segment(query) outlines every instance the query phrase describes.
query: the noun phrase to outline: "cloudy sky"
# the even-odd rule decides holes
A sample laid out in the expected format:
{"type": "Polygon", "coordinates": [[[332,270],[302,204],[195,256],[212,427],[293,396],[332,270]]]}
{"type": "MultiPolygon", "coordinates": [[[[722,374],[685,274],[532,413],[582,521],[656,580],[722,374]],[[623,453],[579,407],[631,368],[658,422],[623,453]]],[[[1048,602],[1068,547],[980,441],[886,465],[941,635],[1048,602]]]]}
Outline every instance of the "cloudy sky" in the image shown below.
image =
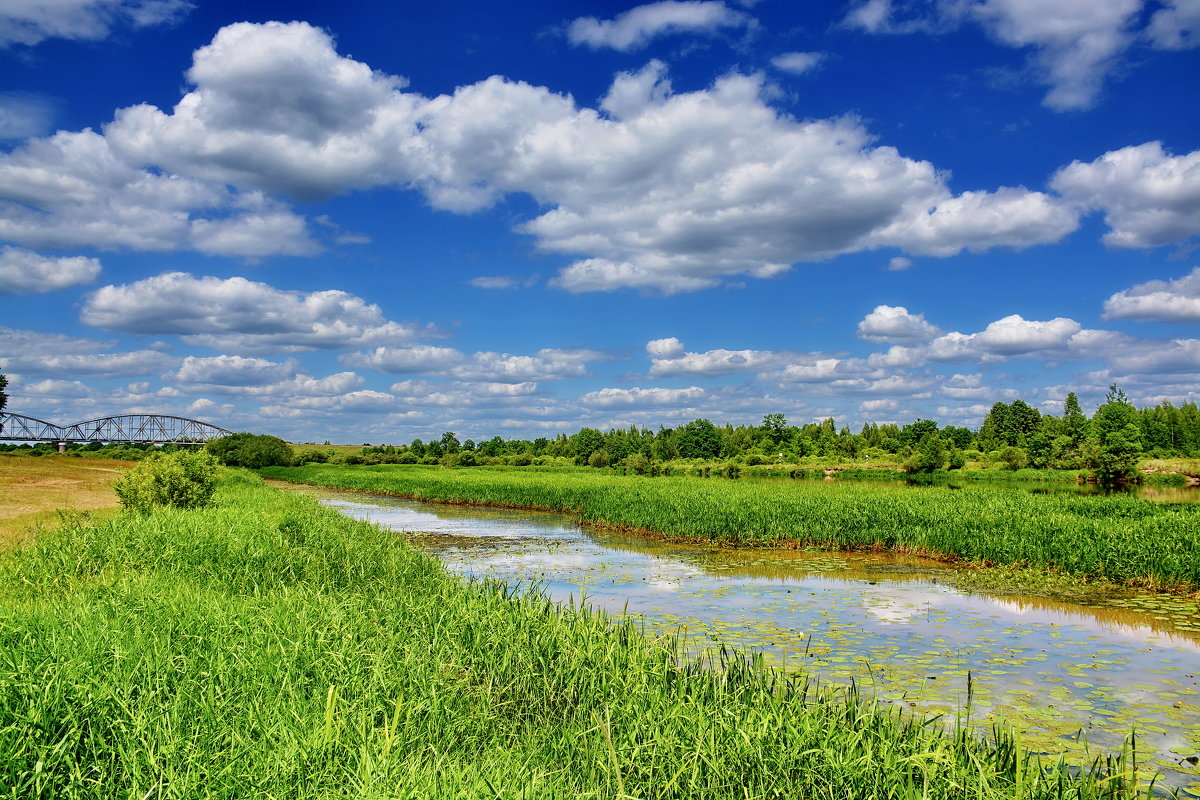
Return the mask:
{"type": "Polygon", "coordinates": [[[992,402],[1019,398],[1055,414],[1074,390],[1090,414],[1114,381],[1140,405],[1200,398],[1200,0],[851,0],[845,3],[698,0],[653,2],[240,3],[175,0],[4,0],[0,23],[0,368],[10,377],[8,410],[63,423],[124,412],[168,412],[301,441],[397,443],[452,430],[464,438],[550,436],[585,426],[674,425],[698,417],[743,424],[780,411],[794,424],[830,416],[848,425],[925,418],[977,427],[992,402]]]}

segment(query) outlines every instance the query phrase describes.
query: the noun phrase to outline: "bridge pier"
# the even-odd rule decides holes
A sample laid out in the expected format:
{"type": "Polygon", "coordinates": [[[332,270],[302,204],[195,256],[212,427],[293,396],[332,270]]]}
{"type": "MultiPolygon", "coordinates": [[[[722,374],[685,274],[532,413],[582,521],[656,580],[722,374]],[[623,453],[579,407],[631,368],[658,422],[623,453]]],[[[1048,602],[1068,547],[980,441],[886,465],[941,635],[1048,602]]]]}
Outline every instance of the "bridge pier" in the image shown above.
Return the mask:
{"type": "Polygon", "coordinates": [[[67,441],[58,441],[56,444],[58,453],[65,453],[67,448],[67,441]]]}

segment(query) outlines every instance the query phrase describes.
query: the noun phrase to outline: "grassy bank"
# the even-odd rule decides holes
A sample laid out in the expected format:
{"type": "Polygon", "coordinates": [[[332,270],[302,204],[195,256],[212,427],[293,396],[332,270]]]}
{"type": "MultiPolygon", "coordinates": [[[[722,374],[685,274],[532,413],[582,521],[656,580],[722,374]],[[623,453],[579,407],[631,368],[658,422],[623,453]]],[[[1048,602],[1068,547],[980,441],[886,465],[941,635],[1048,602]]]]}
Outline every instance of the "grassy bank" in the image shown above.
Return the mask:
{"type": "Polygon", "coordinates": [[[462,583],[388,532],[342,517],[306,498],[272,491],[248,475],[226,476],[215,509],[157,512],[65,527],[0,558],[0,792],[14,798],[523,797],[1085,798],[1133,796],[1122,763],[1108,763],[1116,778],[1039,769],[1005,733],[989,743],[872,706],[850,695],[823,694],[735,656],[706,668],[681,666],[673,643],[649,639],[591,612],[558,611],[536,596],[515,596],[502,586],[462,583]]]}
{"type": "Polygon", "coordinates": [[[728,545],[759,546],[798,543],[837,548],[873,547],[935,553],[1000,564],[1026,564],[1076,575],[1180,589],[1200,587],[1200,506],[1155,504],[1125,496],[1081,496],[1025,493],[984,486],[965,491],[908,489],[866,484],[773,483],[565,474],[558,475],[410,469],[391,466],[351,468],[309,467],[264,469],[267,475],[299,482],[447,501],[532,507],[566,511],[585,521],[728,545]]]}

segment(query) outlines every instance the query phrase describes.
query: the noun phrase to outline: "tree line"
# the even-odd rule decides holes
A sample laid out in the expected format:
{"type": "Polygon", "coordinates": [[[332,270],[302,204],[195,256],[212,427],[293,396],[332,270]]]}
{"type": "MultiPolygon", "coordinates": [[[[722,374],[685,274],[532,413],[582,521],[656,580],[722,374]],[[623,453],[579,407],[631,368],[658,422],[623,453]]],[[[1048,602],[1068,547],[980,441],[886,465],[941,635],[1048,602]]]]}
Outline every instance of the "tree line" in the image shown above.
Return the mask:
{"type": "Polygon", "coordinates": [[[552,438],[461,440],[451,431],[432,441],[414,440],[405,446],[364,446],[362,456],[348,460],[370,463],[439,463],[460,466],[500,463],[519,466],[555,460],[596,467],[623,466],[636,469],[653,462],[731,460],[750,466],[774,463],[797,463],[806,458],[901,464],[911,472],[961,468],[969,461],[983,461],[1013,468],[1093,469],[1103,478],[1130,474],[1140,458],[1200,457],[1200,410],[1192,401],[1177,407],[1167,401],[1139,410],[1115,384],[1091,418],[1085,415],[1074,392],[1067,395],[1060,416],[1043,412],[1021,400],[994,403],[978,431],[921,418],[904,425],[867,423],[856,434],[847,426],[838,427],[833,419],[799,425],[790,425],[782,413],[767,414],[759,425],[717,425],[704,418],[673,428],[620,427],[604,431],[588,427],[552,438]]]}

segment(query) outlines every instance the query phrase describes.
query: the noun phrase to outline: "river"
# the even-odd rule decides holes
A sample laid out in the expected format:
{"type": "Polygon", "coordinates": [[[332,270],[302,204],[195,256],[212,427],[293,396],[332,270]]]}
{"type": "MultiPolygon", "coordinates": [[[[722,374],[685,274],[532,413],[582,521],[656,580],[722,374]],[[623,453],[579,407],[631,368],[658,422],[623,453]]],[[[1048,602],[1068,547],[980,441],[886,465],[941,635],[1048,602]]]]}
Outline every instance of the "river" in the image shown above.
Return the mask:
{"type": "Polygon", "coordinates": [[[786,670],[801,670],[821,682],[843,684],[853,679],[882,702],[969,721],[987,730],[996,720],[1021,727],[1026,747],[1079,762],[1099,753],[1119,750],[1135,730],[1139,761],[1160,772],[1159,783],[1200,798],[1200,606],[1193,600],[1150,594],[1117,594],[1087,606],[1035,597],[992,596],[955,589],[955,567],[929,560],[880,554],[714,549],[583,529],[566,515],[437,504],[305,487],[301,490],[346,514],[405,533],[410,542],[440,559],[449,570],[465,576],[533,586],[557,602],[579,601],[638,618],[649,633],[683,633],[694,653],[720,644],[761,653],[765,661],[786,670]]]}

